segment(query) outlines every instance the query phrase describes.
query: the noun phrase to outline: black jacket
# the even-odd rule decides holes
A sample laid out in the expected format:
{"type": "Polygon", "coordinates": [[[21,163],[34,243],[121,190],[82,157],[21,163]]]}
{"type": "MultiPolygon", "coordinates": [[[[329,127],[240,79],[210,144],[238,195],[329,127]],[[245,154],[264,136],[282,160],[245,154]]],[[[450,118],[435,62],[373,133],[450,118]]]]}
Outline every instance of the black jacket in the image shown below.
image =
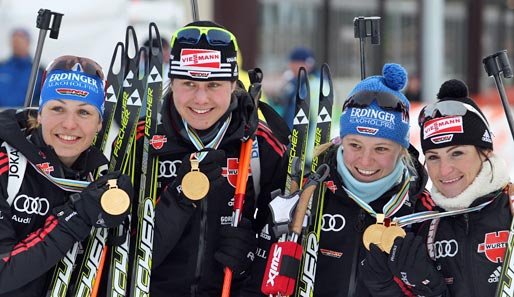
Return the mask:
{"type": "Polygon", "coordinates": [[[509,229],[512,219],[512,215],[510,211],[509,198],[505,189],[501,189],[479,198],[472,203],[471,207],[477,206],[495,197],[491,203],[479,211],[443,218],[439,220],[425,221],[420,230],[421,235],[427,238],[427,250],[435,262],[435,267],[439,268],[443,275],[451,296],[458,297],[465,297],[494,296],[498,282],[509,235],[509,229]]]}
{"type": "MultiPolygon", "coordinates": [[[[255,230],[261,227],[267,214],[271,191],[284,186],[287,167],[286,146],[277,140],[266,125],[261,122],[257,125],[257,118],[249,116],[255,107],[250,96],[245,91],[233,96],[229,110],[232,114],[232,120],[217,150],[223,152],[221,158],[216,159],[214,164],[207,174],[211,179],[209,192],[205,198],[196,202],[195,206],[187,202],[184,197],[171,188],[178,172],[185,170],[190,171],[189,162],[183,163],[192,153],[198,152],[185,133],[183,125],[173,105],[170,97],[165,97],[162,112],[162,124],[159,125],[156,139],[160,139],[159,145],[150,147],[150,153],[159,155],[159,168],[155,228],[155,232],[151,286],[151,296],[172,296],[220,296],[224,273],[224,267],[214,259],[214,253],[217,249],[219,238],[219,228],[224,225],[231,225],[232,219],[236,174],[242,140],[246,136],[255,133],[258,150],[252,151],[252,158],[260,158],[260,173],[253,172],[248,181],[243,212],[243,216],[251,220],[255,230]],[[256,174],[260,176],[260,194],[256,198],[253,179],[256,174]],[[255,220],[254,215],[256,208],[260,209],[255,220]]],[[[242,278],[234,277],[232,283],[233,295],[236,291],[242,278]]]]}
{"type": "Polygon", "coordinates": [[[69,193],[63,190],[52,183],[29,164],[20,164],[18,156],[23,155],[34,164],[41,165],[49,169],[52,176],[57,177],[85,181],[88,174],[107,161],[101,152],[93,148],[83,153],[71,168],[64,166],[59,160],[52,149],[45,144],[38,129],[29,135],[25,135],[26,113],[18,113],[14,110],[6,110],[0,114],[0,136],[1,142],[7,142],[13,149],[8,153],[4,146],[0,147],[0,288],[0,296],[45,296],[47,291],[54,267],[72,246],[76,242],[75,235],[70,234],[70,226],[75,224],[86,225],[81,219],[75,216],[68,222],[56,218],[52,212],[55,207],[63,205],[68,199],[69,193]],[[8,183],[21,183],[19,190],[12,198],[7,193],[8,183]],[[21,166],[27,167],[25,173],[22,177],[18,171],[21,166]]]}
{"type": "MultiPolygon", "coordinates": [[[[314,297],[348,297],[350,288],[354,293],[350,296],[357,297],[367,297],[371,296],[364,284],[359,278],[360,262],[365,259],[367,252],[362,242],[362,236],[365,229],[370,225],[375,223],[376,219],[366,212],[351,199],[341,187],[343,181],[337,172],[336,155],[337,150],[334,145],[327,153],[327,163],[330,167],[330,175],[324,183],[327,187],[323,202],[323,218],[318,249],[314,288],[314,297]]],[[[416,172],[411,172],[411,180],[408,199],[394,216],[400,216],[412,213],[419,206],[418,197],[425,193],[424,188],[428,178],[421,164],[417,163],[418,153],[412,146],[409,150],[416,166],[416,172]]],[[[270,227],[266,226],[260,233],[260,250],[253,266],[266,265],[267,258],[272,243],[276,241],[270,227]]],[[[383,205],[388,202],[393,195],[397,193],[401,185],[401,183],[388,191],[382,196],[369,205],[376,211],[381,214],[383,205]]],[[[260,278],[252,279],[246,287],[244,296],[264,296],[260,291],[262,276],[260,278]]],[[[302,283],[302,288],[308,288],[310,279],[302,283]]],[[[392,290],[401,292],[408,289],[404,286],[392,290]]],[[[301,296],[300,292],[295,292],[295,296],[301,296]]]]}

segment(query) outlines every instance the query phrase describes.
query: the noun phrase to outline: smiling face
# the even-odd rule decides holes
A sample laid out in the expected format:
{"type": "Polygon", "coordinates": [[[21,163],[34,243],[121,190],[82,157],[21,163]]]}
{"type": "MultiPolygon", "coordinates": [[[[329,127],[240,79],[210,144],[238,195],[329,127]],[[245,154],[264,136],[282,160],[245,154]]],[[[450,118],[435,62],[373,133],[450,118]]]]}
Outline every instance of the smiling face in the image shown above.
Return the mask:
{"type": "MultiPolygon", "coordinates": [[[[460,145],[428,150],[425,153],[426,164],[428,173],[433,184],[445,197],[450,198],[455,197],[464,191],[474,180],[480,171],[482,167],[485,157],[478,152],[475,146],[471,145],[460,145]]],[[[489,156],[492,152],[488,151],[485,156],[489,156]]]]}
{"type": "Polygon", "coordinates": [[[348,134],[342,138],[342,143],[344,150],[343,157],[344,163],[354,178],[361,182],[371,182],[376,181],[390,174],[394,169],[401,155],[402,150],[400,144],[387,139],[375,137],[365,136],[352,134],[348,134]]]}
{"type": "Polygon", "coordinates": [[[237,83],[229,81],[197,81],[175,78],[171,83],[174,103],[179,114],[191,127],[197,130],[206,130],[216,123],[227,111],[231,101],[231,95],[237,83]]]}
{"type": "Polygon", "coordinates": [[[49,100],[42,108],[38,116],[38,121],[41,125],[43,138],[46,144],[52,147],[61,161],[67,166],[71,166],[83,151],[90,147],[97,132],[101,129],[102,125],[99,112],[93,105],[74,100],[49,100]]]}

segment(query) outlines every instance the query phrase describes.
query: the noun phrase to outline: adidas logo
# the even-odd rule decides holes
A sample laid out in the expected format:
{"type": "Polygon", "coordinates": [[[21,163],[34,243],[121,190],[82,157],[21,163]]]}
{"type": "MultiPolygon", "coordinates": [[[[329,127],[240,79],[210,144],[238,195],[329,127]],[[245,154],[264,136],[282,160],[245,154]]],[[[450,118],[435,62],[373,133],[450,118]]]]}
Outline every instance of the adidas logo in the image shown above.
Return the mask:
{"type": "Polygon", "coordinates": [[[489,277],[488,282],[491,283],[495,283],[499,282],[500,277],[501,273],[501,266],[498,266],[495,270],[489,277]]]}
{"type": "Polygon", "coordinates": [[[269,231],[269,224],[266,224],[261,231],[260,236],[260,237],[265,239],[266,240],[271,240],[271,237],[269,231]]]}
{"type": "Polygon", "coordinates": [[[488,131],[486,129],[482,137],[482,141],[492,143],[492,140],[490,135],[488,131]]]}

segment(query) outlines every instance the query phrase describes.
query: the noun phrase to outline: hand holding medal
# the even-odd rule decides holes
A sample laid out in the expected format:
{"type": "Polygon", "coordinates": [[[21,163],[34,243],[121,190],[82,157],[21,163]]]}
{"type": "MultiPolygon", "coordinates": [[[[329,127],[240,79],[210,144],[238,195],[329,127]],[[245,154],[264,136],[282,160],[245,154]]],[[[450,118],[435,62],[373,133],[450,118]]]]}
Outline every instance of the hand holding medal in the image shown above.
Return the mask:
{"type": "Polygon", "coordinates": [[[111,215],[119,215],[125,213],[128,209],[130,205],[130,199],[128,194],[123,190],[118,187],[117,183],[117,179],[109,179],[107,182],[109,186],[109,189],[103,193],[100,199],[100,203],[103,210],[107,213],[111,215]]]}

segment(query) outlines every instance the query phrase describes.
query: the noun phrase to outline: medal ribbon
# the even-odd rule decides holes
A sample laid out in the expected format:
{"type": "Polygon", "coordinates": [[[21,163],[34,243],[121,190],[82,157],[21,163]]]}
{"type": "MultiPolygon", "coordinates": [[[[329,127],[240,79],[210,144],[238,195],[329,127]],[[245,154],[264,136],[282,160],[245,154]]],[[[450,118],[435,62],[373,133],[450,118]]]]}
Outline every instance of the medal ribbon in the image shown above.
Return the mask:
{"type": "MultiPolygon", "coordinates": [[[[390,217],[399,210],[407,198],[408,197],[408,193],[410,181],[410,175],[408,171],[409,170],[405,170],[404,177],[404,182],[401,187],[398,193],[393,196],[383,207],[383,213],[386,219],[390,217]]],[[[343,186],[343,189],[347,192],[348,196],[362,208],[372,216],[376,218],[377,214],[375,210],[365,202],[343,186]]]]}
{"type": "Polygon", "coordinates": [[[40,174],[46,178],[55,185],[64,190],[68,192],[82,192],[82,190],[88,186],[93,179],[91,173],[88,174],[88,181],[72,180],[71,179],[59,178],[54,177],[47,173],[44,169],[39,167],[31,162],[27,162],[30,163],[35,170],[40,174]]]}
{"type": "MultiPolygon", "coordinates": [[[[183,119],[183,123],[185,127],[190,140],[194,144],[198,151],[200,151],[205,148],[212,148],[217,149],[226,132],[231,121],[231,113],[227,118],[218,132],[212,141],[206,145],[204,145],[201,139],[193,129],[188,126],[187,122],[183,119]]],[[[199,152],[191,154],[191,158],[195,158],[200,162],[205,158],[208,152],[199,152]]]]}
{"type": "Polygon", "coordinates": [[[419,223],[428,220],[436,218],[440,218],[450,216],[478,211],[493,202],[498,196],[501,192],[499,194],[487,201],[477,206],[471,208],[467,208],[456,210],[442,212],[436,211],[427,211],[416,213],[411,214],[400,217],[395,217],[392,221],[396,222],[400,226],[404,226],[409,225],[415,223],[419,223]]]}

